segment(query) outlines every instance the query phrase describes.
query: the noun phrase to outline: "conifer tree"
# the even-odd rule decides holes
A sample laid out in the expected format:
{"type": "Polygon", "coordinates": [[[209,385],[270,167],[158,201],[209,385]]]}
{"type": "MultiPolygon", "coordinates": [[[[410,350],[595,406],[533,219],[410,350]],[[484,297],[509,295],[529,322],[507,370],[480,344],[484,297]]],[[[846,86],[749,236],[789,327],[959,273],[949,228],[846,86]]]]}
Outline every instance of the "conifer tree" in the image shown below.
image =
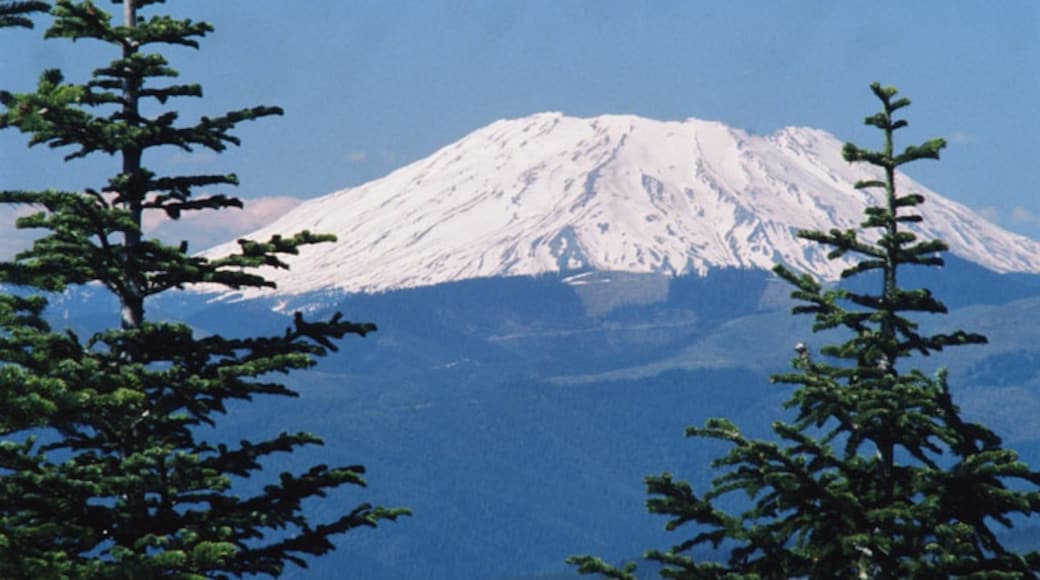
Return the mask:
{"type": "Polygon", "coordinates": [[[12,27],[33,28],[33,23],[31,17],[33,14],[45,11],[50,7],[46,2],[31,0],[19,0],[17,1],[8,1],[0,5],[0,28],[12,27]]]}
{"type": "Polygon", "coordinates": [[[176,220],[186,212],[242,207],[240,199],[224,194],[196,194],[197,190],[236,185],[236,175],[158,175],[145,164],[161,148],[221,150],[240,143],[231,131],[241,122],[283,113],[278,107],[258,106],[184,123],[167,103],[203,95],[198,84],[181,83],[160,50],[170,46],[194,47],[212,29],[209,24],[163,15],[142,15],[163,0],[114,0],[123,13],[114,17],[92,1],[59,0],[52,2],[0,2],[0,27],[31,27],[34,18],[48,18],[46,38],[101,42],[113,49],[112,61],[95,69],[86,83],[68,83],[59,70],[44,71],[34,92],[0,92],[0,127],[24,132],[33,144],[65,150],[67,162],[100,155],[117,158],[121,170],[105,183],[84,184],[82,191],[2,191],[0,203],[32,206],[39,211],[18,220],[18,227],[40,229],[41,237],[9,263],[0,264],[0,282],[17,293],[0,294],[0,578],[202,578],[281,573],[288,562],[306,566],[306,557],[332,551],[331,536],[400,516],[408,510],[360,505],[343,509],[332,521],[314,522],[304,515],[303,503],[346,485],[364,485],[362,466],[315,466],[302,473],[281,473],[252,497],[240,497],[232,481],[256,475],[269,458],[322,442],[309,433],[282,433],[270,439],[230,445],[210,440],[229,404],[264,395],[297,396],[274,376],[314,365],[316,358],[336,349],[334,339],[375,331],[374,324],[348,322],[338,314],[325,321],[306,321],[299,314],[283,333],[251,338],[199,337],[184,323],[149,321],[144,308],[149,297],[202,282],[235,289],[273,286],[251,269],[261,266],[286,267],[280,256],[296,253],[301,246],[331,240],[331,236],[303,232],[260,242],[241,240],[239,253],[214,260],[191,255],[185,242],[172,246],[142,233],[143,216],[154,211],[176,220]],[[46,293],[86,284],[99,285],[114,294],[120,305],[120,326],[82,337],[69,330],[54,329],[45,321],[46,293]]]}
{"type": "MultiPolygon", "coordinates": [[[[775,440],[750,440],[726,419],[712,419],[702,428],[688,428],[687,435],[726,442],[730,450],[711,464],[721,472],[703,494],[667,473],[646,478],[649,512],[669,517],[666,530],[688,529],[690,537],[665,551],[647,551],[646,558],[663,563],[661,576],[675,578],[943,578],[947,577],[1032,578],[1040,568],[1040,552],[1014,553],[1003,546],[996,532],[1040,511],[1040,476],[1017,458],[989,428],[965,420],[952,398],[944,370],[932,377],[908,366],[911,354],[927,355],[951,346],[985,342],[985,337],[959,330],[945,334],[922,334],[913,314],[944,314],[947,308],[926,289],[901,288],[898,273],[912,266],[942,266],[943,241],[920,239],[905,226],[923,220],[913,209],[926,201],[921,195],[896,190],[896,168],[920,159],[937,159],[946,142],[938,138],[896,152],[893,134],[908,124],[894,114],[911,103],[893,88],[870,85],[883,108],[864,122],[881,130],[884,144],[878,152],[847,144],[842,153],[848,162],[872,164],[878,178],[856,183],[857,190],[883,190],[884,204],[867,208],[862,230],[802,231],[799,236],[830,248],[829,258],[855,257],[841,277],[850,278],[873,272],[880,287],[872,294],[825,287],[808,275],[798,275],[780,265],[774,272],[794,286],[795,314],[812,314],[815,332],[843,328],[845,341],[824,347],[815,357],[800,343],[792,372],[773,377],[774,382],[798,386],[785,406],[794,411],[792,422],[774,421],[775,440]],[[746,508],[735,515],[719,507],[719,500],[729,495],[746,508]],[[714,549],[715,561],[701,561],[690,555],[693,548],[714,549]]],[[[622,579],[635,579],[633,563],[619,569],[591,556],[577,556],[568,560],[582,572],[622,579]]]]}

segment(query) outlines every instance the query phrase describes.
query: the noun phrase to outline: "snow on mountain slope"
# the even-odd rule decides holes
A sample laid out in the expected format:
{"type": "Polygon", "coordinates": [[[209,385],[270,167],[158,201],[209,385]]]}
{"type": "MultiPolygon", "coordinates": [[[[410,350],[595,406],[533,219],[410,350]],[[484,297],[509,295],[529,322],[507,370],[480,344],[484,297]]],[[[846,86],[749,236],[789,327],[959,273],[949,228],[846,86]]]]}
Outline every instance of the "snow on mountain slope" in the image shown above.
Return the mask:
{"type": "MultiPolygon", "coordinates": [[[[841,158],[841,142],[821,129],[787,128],[763,137],[708,121],[663,122],[631,116],[604,116],[586,119],[545,112],[521,119],[498,121],[383,178],[308,201],[248,237],[262,240],[274,233],[291,234],[304,229],[338,235],[338,242],[310,247],[290,259],[291,270],[266,271],[282,295],[332,289],[373,292],[480,277],[523,275],[572,270],[589,270],[703,274],[718,267],[770,268],[778,261],[830,280],[836,278],[844,265],[827,260],[821,248],[795,238],[797,229],[857,228],[869,197],[883,194],[854,190],[855,181],[875,176],[865,164],[850,165],[841,158]]],[[[996,271],[1040,272],[1040,243],[998,228],[971,211],[900,175],[900,191],[925,193],[923,236],[945,239],[954,254],[996,271]]],[[[222,255],[234,248],[233,242],[207,250],[206,255],[222,255]]]]}

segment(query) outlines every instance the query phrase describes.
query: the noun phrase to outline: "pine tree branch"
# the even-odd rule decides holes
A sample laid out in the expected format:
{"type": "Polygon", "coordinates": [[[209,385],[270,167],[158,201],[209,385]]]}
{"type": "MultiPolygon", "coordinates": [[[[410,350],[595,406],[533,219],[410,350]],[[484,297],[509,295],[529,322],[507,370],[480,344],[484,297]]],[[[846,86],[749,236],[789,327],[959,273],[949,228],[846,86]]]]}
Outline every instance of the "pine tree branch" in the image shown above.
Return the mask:
{"type": "Polygon", "coordinates": [[[16,1],[0,2],[0,28],[12,27],[29,28],[34,28],[34,23],[31,16],[38,13],[46,12],[50,9],[50,5],[46,2],[38,1],[16,1]]]}

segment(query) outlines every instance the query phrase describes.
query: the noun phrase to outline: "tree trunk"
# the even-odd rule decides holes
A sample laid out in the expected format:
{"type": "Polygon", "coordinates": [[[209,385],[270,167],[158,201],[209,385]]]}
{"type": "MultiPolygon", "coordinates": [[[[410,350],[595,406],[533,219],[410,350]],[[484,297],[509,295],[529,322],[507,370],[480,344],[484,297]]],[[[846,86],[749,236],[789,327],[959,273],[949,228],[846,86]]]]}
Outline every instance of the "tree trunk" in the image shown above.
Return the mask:
{"type": "MultiPolygon", "coordinates": [[[[141,172],[142,152],[139,146],[131,145],[122,150],[123,164],[122,168],[123,174],[129,178],[127,182],[127,191],[121,192],[125,203],[138,230],[124,233],[124,266],[127,270],[127,282],[124,294],[120,296],[121,308],[121,324],[124,329],[139,328],[143,323],[143,289],[139,285],[140,274],[134,271],[137,267],[136,262],[133,258],[136,248],[141,242],[142,210],[143,197],[146,193],[138,179],[141,172]]],[[[139,79],[128,76],[124,83],[123,110],[126,123],[136,123],[139,115],[139,79]]],[[[123,0],[124,16],[124,25],[132,29],[136,22],[136,0],[123,0]]],[[[128,58],[137,52],[137,44],[128,38],[124,44],[123,53],[124,58],[128,58]]]]}

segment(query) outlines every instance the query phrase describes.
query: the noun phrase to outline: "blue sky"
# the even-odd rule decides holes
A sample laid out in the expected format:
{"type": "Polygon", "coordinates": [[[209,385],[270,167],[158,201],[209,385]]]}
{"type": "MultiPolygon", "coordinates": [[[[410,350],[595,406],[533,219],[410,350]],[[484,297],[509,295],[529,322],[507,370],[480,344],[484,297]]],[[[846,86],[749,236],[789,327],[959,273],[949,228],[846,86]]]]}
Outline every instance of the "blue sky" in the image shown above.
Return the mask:
{"type": "MultiPolygon", "coordinates": [[[[875,79],[894,85],[913,100],[905,140],[944,136],[951,142],[942,162],[916,166],[910,173],[936,191],[983,212],[1007,228],[1040,239],[1040,189],[1034,145],[1040,132],[1040,3],[1027,1],[981,2],[684,1],[468,0],[236,1],[169,0],[169,11],[212,22],[218,30],[203,41],[202,50],[174,49],[168,56],[185,80],[202,82],[207,99],[182,103],[186,118],[260,103],[284,106],[287,115],[242,127],[243,148],[223,154],[160,152],[151,159],[162,169],[238,172],[243,184],[236,192],[246,199],[265,199],[256,215],[242,217],[241,227],[291,206],[294,198],[308,198],[377,178],[495,120],[550,110],[581,116],[623,112],[661,119],[703,118],[766,134],[789,124],[818,127],[865,145],[876,144],[876,135],[860,122],[876,105],[866,86],[875,79]]],[[[112,56],[89,44],[39,40],[39,30],[0,33],[0,87],[16,91],[31,87],[41,67],[60,67],[77,80],[112,56]]],[[[0,134],[0,188],[98,186],[115,165],[105,158],[64,166],[53,152],[25,149],[25,137],[5,131],[0,134]]]]}

